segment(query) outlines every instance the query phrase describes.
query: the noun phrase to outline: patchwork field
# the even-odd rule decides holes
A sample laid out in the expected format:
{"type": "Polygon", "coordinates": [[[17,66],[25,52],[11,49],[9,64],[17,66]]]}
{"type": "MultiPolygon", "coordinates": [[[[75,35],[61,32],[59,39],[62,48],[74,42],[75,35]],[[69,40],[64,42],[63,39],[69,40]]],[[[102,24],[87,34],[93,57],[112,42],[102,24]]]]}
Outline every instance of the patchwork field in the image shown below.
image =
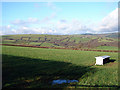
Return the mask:
{"type": "Polygon", "coordinates": [[[119,40],[118,39],[118,34],[116,33],[112,33],[114,34],[99,34],[97,35],[93,34],[77,35],[45,35],[35,34],[31,34],[15,35],[3,35],[2,38],[2,44],[10,44],[25,45],[42,46],[52,47],[56,47],[71,48],[75,48],[79,49],[83,48],[98,49],[103,49],[105,48],[101,48],[99,47],[104,47],[104,46],[108,48],[110,48],[110,50],[118,50],[118,44],[119,40]]]}
{"type": "Polygon", "coordinates": [[[30,47],[25,47],[7,46],[2,46],[2,55],[3,81],[3,88],[9,88],[13,87],[20,88],[48,88],[61,87],[65,88],[69,87],[73,88],[77,88],[89,86],[100,87],[117,87],[118,85],[118,53],[106,52],[101,52],[85,51],[73,50],[53,49],[34,48],[30,47]],[[95,66],[95,56],[101,56],[103,55],[107,55],[111,56],[110,61],[109,63],[105,64],[102,66],[95,66]],[[52,81],[58,79],[72,80],[74,79],[80,81],[77,83],[69,83],[58,85],[52,85],[52,81]]]}

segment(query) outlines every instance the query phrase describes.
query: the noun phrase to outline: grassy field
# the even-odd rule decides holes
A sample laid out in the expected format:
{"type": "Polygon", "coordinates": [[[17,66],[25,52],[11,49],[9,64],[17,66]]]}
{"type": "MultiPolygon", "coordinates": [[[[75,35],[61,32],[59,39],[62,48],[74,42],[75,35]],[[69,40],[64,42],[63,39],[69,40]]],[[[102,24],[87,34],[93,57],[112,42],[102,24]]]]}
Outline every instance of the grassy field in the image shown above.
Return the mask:
{"type": "MultiPolygon", "coordinates": [[[[55,47],[61,47],[68,48],[66,47],[77,48],[90,48],[92,49],[103,46],[107,46],[118,47],[118,38],[116,37],[117,38],[107,37],[106,33],[105,35],[104,33],[101,37],[101,34],[95,35],[51,35],[35,34],[22,34],[24,35],[20,34],[22,35],[3,35],[2,38],[2,43],[5,44],[20,44],[29,45],[40,46],[55,47]]],[[[110,48],[111,51],[113,49],[114,51],[114,48],[110,48]]],[[[103,50],[105,48],[99,48],[103,50]]]]}
{"type": "Polygon", "coordinates": [[[12,87],[27,88],[35,88],[58,87],[62,87],[66,88],[67,87],[71,87],[71,85],[77,85],[76,89],[77,88],[82,87],[79,85],[97,86],[101,87],[105,86],[105,85],[109,87],[113,87],[118,85],[118,72],[117,74],[118,68],[118,53],[102,52],[85,51],[73,50],[52,49],[33,48],[27,47],[4,46],[2,46],[2,58],[3,78],[3,88],[9,87],[8,88],[12,87]],[[95,66],[95,56],[100,56],[103,55],[107,55],[111,56],[110,61],[116,60],[114,62],[110,62],[102,66],[95,66]],[[74,83],[58,85],[51,85],[53,79],[54,80],[56,79],[66,79],[68,80],[75,79],[79,81],[78,83],[74,83]]]}
{"type": "Polygon", "coordinates": [[[118,50],[118,47],[108,46],[100,46],[94,49],[105,50],[118,50]]]}

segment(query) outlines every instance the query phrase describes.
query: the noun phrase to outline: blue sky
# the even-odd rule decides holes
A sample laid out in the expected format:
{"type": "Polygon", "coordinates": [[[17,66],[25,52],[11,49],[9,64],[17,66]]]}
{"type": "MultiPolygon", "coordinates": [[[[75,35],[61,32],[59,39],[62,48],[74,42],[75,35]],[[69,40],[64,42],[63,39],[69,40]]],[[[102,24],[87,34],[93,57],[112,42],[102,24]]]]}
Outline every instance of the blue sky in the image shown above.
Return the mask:
{"type": "Polygon", "coordinates": [[[105,24],[110,25],[109,22],[112,22],[112,21],[109,21],[108,18],[110,18],[110,20],[113,20],[113,23],[117,23],[115,22],[114,17],[112,17],[116,15],[115,13],[117,12],[115,10],[116,10],[116,8],[118,8],[118,3],[117,2],[4,2],[4,3],[2,3],[2,32],[3,32],[3,34],[30,34],[30,33],[37,33],[37,34],[81,34],[81,33],[90,33],[90,32],[92,33],[96,31],[96,33],[102,33],[103,31],[106,30],[106,32],[112,32],[112,30],[111,29],[114,29],[113,32],[118,30],[115,30],[115,26],[112,27],[111,26],[108,26],[112,28],[108,28],[102,26],[103,23],[103,19],[106,18],[106,20],[105,20],[105,24]],[[99,30],[95,28],[99,26],[99,28],[103,27],[101,30],[100,29],[99,30]],[[94,28],[92,28],[92,25],[94,25],[94,28]],[[109,22],[106,22],[107,19],[109,22]],[[109,14],[112,13],[111,16],[109,14]]]}

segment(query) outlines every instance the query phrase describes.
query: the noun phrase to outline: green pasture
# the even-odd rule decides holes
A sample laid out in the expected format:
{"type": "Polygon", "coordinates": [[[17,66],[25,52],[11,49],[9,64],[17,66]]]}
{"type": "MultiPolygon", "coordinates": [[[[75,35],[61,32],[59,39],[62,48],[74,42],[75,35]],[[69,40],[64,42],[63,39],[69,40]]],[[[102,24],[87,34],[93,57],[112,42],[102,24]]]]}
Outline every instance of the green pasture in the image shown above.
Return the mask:
{"type": "Polygon", "coordinates": [[[76,87],[77,88],[82,87],[81,85],[95,86],[102,87],[105,85],[109,87],[114,87],[118,85],[118,53],[104,52],[83,51],[77,50],[73,50],[53,49],[46,49],[40,48],[24,47],[6,46],[2,46],[2,58],[3,84],[3,88],[10,88],[14,87],[19,88],[48,88],[61,87],[65,88],[70,87],[76,88],[75,87],[70,85],[75,85],[76,87]],[[95,56],[100,56],[103,55],[107,55],[111,56],[110,61],[114,61],[115,62],[110,62],[102,66],[95,66],[95,56]],[[75,79],[79,81],[78,83],[74,83],[58,85],[51,85],[53,79],[54,80],[56,79],[75,79]]]}
{"type": "Polygon", "coordinates": [[[50,47],[58,47],[62,48],[62,46],[58,46],[53,44],[54,43],[50,43],[44,42],[45,43],[41,44],[41,46],[50,47]]]}
{"type": "Polygon", "coordinates": [[[80,37],[76,36],[78,37],[73,37],[69,40],[71,41],[75,40],[76,42],[74,43],[79,43],[79,41],[84,42],[86,42],[92,39],[84,37],[80,37]]]}
{"type": "Polygon", "coordinates": [[[44,42],[41,46],[48,46],[46,47],[57,46],[51,43],[44,42]]]}
{"type": "Polygon", "coordinates": [[[118,50],[118,47],[108,46],[100,46],[94,49],[105,50],[118,50]]]}
{"type": "MultiPolygon", "coordinates": [[[[5,44],[27,44],[34,45],[38,45],[41,43],[38,42],[42,41],[46,43],[41,44],[42,47],[43,46],[61,47],[66,46],[66,42],[70,44],[67,45],[67,47],[77,47],[75,46],[81,43],[85,43],[91,41],[89,40],[97,39],[99,43],[100,42],[107,42],[105,43],[110,42],[114,43],[114,42],[119,40],[116,38],[105,37],[105,35],[102,36],[104,37],[102,37],[98,35],[55,35],[39,34],[19,34],[21,35],[17,34],[19,35],[3,35],[2,38],[2,43],[5,44]],[[58,46],[51,43],[52,42],[58,42],[56,43],[63,46],[58,46]],[[39,39],[40,37],[40,41],[39,39]]],[[[116,48],[109,48],[109,46],[104,48],[105,47],[100,47],[102,46],[98,47],[95,49],[100,49],[104,50],[102,49],[108,50],[108,49],[112,50],[116,50],[116,48]]],[[[88,48],[87,46],[86,48],[88,48]]],[[[94,49],[93,47],[92,49],[94,49]]],[[[92,41],[91,42],[92,44],[92,41]]]]}
{"type": "Polygon", "coordinates": [[[114,42],[114,41],[119,41],[117,39],[114,39],[114,38],[105,37],[101,39],[101,38],[98,39],[98,42],[114,42]],[[111,39],[111,40],[108,39],[111,39]],[[111,41],[112,40],[112,41],[111,41]]]}
{"type": "Polygon", "coordinates": [[[64,42],[68,41],[69,38],[65,39],[60,42],[64,42]]]}
{"type": "Polygon", "coordinates": [[[1,42],[4,44],[14,44],[15,40],[5,40],[1,42]]]}
{"type": "Polygon", "coordinates": [[[40,45],[42,43],[40,42],[30,42],[29,45],[40,45]]]}

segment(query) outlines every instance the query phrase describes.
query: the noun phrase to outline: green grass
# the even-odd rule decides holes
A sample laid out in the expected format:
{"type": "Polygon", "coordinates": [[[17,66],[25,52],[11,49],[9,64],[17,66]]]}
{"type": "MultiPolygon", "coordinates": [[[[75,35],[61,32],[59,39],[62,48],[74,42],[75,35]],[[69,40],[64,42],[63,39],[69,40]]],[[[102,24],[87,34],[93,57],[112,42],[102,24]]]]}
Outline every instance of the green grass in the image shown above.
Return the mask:
{"type": "Polygon", "coordinates": [[[91,40],[91,39],[84,37],[79,37],[81,36],[77,37],[79,36],[74,37],[76,36],[73,37],[69,40],[71,41],[75,40],[76,42],[74,43],[79,43],[79,41],[83,42],[87,42],[87,41],[91,40]]]}
{"type": "Polygon", "coordinates": [[[79,85],[96,85],[100,86],[107,85],[109,86],[118,85],[118,72],[117,74],[118,66],[118,53],[102,52],[85,51],[73,50],[52,49],[33,48],[27,47],[22,47],[6,46],[2,46],[2,51],[3,49],[2,55],[3,60],[2,58],[3,78],[3,87],[10,87],[29,88],[34,88],[53,87],[69,87],[70,85],[71,84],[61,85],[63,86],[59,85],[51,86],[51,81],[55,79],[75,79],[79,80],[78,86],[79,88],[79,85]],[[116,60],[115,62],[111,62],[106,64],[102,66],[95,66],[95,56],[99,56],[103,55],[110,55],[112,60],[116,60]]]}
{"type": "Polygon", "coordinates": [[[14,44],[15,40],[5,40],[1,42],[4,44],[14,44]]]}
{"type": "Polygon", "coordinates": [[[108,46],[100,46],[95,49],[106,50],[118,50],[118,47],[108,46]]]}
{"type": "MultiPolygon", "coordinates": [[[[3,35],[2,38],[3,38],[2,40],[3,44],[24,44],[25,46],[25,44],[29,45],[27,44],[34,45],[39,45],[41,44],[38,42],[43,42],[41,41],[46,42],[40,45],[42,46],[46,46],[50,47],[48,46],[52,47],[50,46],[55,47],[73,47],[77,48],[75,47],[79,45],[77,44],[83,44],[83,48],[85,46],[86,48],[90,48],[84,45],[86,44],[86,43],[93,39],[98,39],[98,42],[107,42],[105,43],[109,42],[117,44],[117,43],[115,42],[119,40],[116,38],[105,37],[105,35],[103,35],[102,39],[101,36],[97,35],[51,35],[43,34],[45,35],[41,34],[22,34],[18,35],[3,35]],[[53,42],[58,42],[56,43],[62,46],[58,46],[51,43],[55,43],[53,42]],[[39,39],[40,37],[40,41],[39,39]],[[65,39],[66,38],[68,39],[65,39]],[[15,40],[12,40],[13,39],[15,40]]],[[[103,49],[101,50],[105,49],[105,50],[108,48],[102,48],[98,47],[97,49],[103,49]]],[[[112,44],[109,45],[113,46],[112,44]]],[[[110,50],[112,50],[111,47],[110,50]]],[[[93,47],[92,49],[94,49],[93,47]]],[[[115,49],[114,47],[113,49],[115,49]]],[[[92,44],[92,41],[91,42],[92,44]]],[[[77,47],[78,48],[80,47],[77,47]]]]}
{"type": "Polygon", "coordinates": [[[40,45],[42,43],[40,42],[30,42],[29,45],[40,45]]]}
{"type": "Polygon", "coordinates": [[[119,41],[116,39],[105,37],[101,39],[101,38],[98,39],[98,42],[114,42],[114,41],[119,41]],[[111,39],[111,40],[108,39],[111,39]],[[112,40],[112,41],[111,41],[112,40]]]}
{"type": "Polygon", "coordinates": [[[63,40],[60,42],[65,42],[69,39],[68,38],[63,40]]]}
{"type": "Polygon", "coordinates": [[[45,42],[40,46],[48,46],[46,47],[56,46],[54,44],[45,42]]]}

